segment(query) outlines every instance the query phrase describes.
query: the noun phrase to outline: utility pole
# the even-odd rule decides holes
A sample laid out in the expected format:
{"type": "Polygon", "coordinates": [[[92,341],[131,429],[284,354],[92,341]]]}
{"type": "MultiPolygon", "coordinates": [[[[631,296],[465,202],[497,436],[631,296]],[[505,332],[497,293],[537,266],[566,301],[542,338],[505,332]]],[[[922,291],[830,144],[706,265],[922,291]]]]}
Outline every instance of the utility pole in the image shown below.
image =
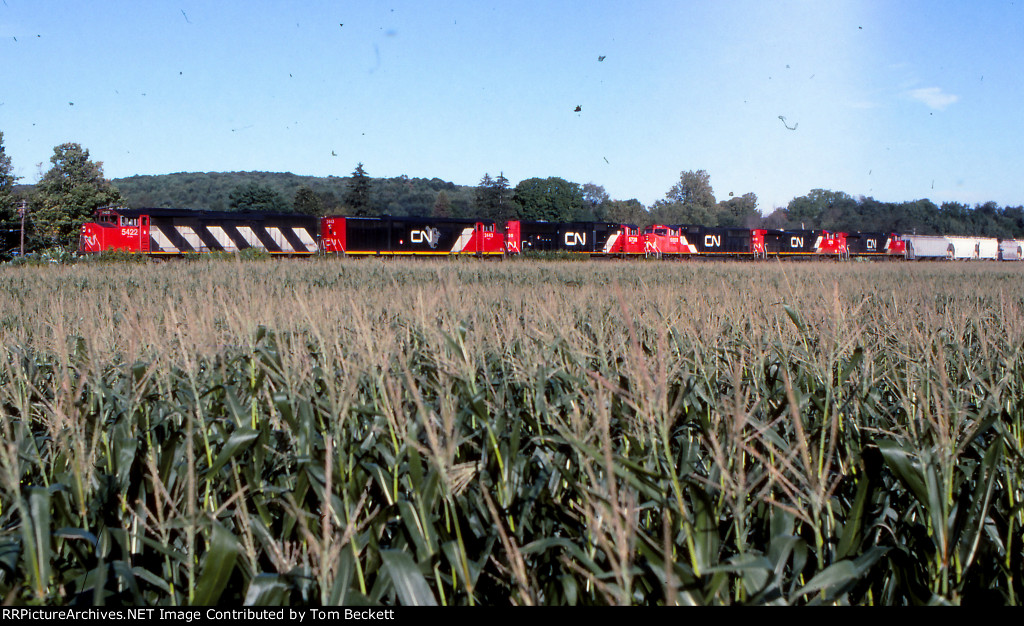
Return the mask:
{"type": "Polygon", "coordinates": [[[27,203],[23,198],[18,205],[18,212],[21,220],[20,237],[20,256],[24,256],[25,252],[25,219],[27,212],[27,203]]]}

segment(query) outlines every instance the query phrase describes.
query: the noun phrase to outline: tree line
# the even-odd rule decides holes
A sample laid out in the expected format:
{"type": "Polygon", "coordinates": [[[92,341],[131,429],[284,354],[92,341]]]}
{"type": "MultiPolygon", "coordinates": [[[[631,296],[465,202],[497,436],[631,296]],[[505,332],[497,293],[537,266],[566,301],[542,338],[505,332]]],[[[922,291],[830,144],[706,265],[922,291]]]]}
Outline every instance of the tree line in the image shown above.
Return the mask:
{"type": "Polygon", "coordinates": [[[55,146],[50,168],[34,186],[18,185],[0,133],[0,232],[3,236],[1,255],[9,259],[21,242],[19,206],[26,207],[26,248],[30,251],[57,246],[76,247],[79,228],[102,206],[165,207],[229,211],[297,212],[303,214],[365,216],[380,215],[507,220],[516,219],[558,222],[589,221],[624,223],[643,227],[653,224],[698,224],[708,226],[786,229],[804,228],[851,232],[864,231],[1024,238],[1024,206],[1002,207],[993,202],[970,206],[952,201],[937,205],[928,199],[886,203],[870,197],[854,197],[840,191],[816,189],[763,216],[754,192],[718,200],[705,170],[684,171],[662,198],[647,207],[637,200],[612,199],[602,186],[592,182],[581,184],[558,177],[529,177],[513,187],[502,171],[496,177],[486,172],[475,187],[459,185],[436,178],[372,178],[361,162],[347,177],[317,177],[265,172],[185,173],[108,180],[103,176],[102,163],[91,159],[89,151],[76,142],[55,146]]]}

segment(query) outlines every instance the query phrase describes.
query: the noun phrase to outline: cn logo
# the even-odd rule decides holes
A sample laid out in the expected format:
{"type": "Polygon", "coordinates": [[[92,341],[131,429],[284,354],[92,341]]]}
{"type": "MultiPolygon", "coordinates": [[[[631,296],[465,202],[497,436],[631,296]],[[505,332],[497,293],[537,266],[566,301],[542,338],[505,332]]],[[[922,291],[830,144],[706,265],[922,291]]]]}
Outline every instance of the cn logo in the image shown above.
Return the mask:
{"type": "Polygon", "coordinates": [[[866,242],[866,246],[867,250],[872,251],[876,251],[877,249],[877,240],[873,239],[867,239],[866,242]]]}
{"type": "Polygon", "coordinates": [[[705,235],[704,242],[705,247],[711,248],[712,247],[721,247],[721,235],[705,235]]]}
{"type": "Polygon", "coordinates": [[[795,236],[791,237],[790,244],[790,248],[803,248],[804,244],[804,238],[795,236]]]}
{"type": "Polygon", "coordinates": [[[428,244],[431,248],[435,248],[438,242],[440,234],[439,230],[428,227],[426,229],[420,230],[412,230],[410,233],[410,242],[420,244],[424,243],[428,244]]]}
{"type": "Polygon", "coordinates": [[[566,232],[564,238],[565,245],[569,247],[578,246],[586,246],[586,233],[566,232]]]}

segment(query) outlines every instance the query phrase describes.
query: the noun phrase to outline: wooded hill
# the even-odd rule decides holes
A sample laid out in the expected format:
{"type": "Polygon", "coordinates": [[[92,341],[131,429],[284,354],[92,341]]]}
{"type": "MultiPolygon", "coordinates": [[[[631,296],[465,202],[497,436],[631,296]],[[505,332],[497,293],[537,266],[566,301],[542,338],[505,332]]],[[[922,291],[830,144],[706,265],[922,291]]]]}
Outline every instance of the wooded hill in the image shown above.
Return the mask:
{"type": "MultiPolygon", "coordinates": [[[[169,207],[214,210],[231,210],[231,193],[255,185],[275,191],[283,204],[277,209],[285,212],[295,210],[295,202],[300,189],[305,188],[311,191],[320,202],[320,214],[339,213],[352,179],[348,177],[326,177],[302,176],[290,173],[254,172],[209,172],[205,173],[178,173],[162,175],[139,175],[111,180],[130,208],[169,207]]],[[[411,215],[430,215],[440,192],[444,191],[448,198],[453,216],[471,215],[475,187],[462,186],[436,178],[429,179],[402,177],[391,178],[371,178],[370,214],[411,215]]]]}

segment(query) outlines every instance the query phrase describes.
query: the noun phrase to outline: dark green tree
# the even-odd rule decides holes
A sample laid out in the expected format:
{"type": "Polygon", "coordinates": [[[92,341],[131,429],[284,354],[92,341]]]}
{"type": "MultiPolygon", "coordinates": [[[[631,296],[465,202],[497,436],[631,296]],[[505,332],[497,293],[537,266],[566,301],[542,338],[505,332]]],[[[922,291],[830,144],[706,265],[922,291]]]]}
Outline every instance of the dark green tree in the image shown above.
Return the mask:
{"type": "Polygon", "coordinates": [[[494,209],[493,214],[493,219],[498,220],[506,220],[512,217],[513,212],[512,197],[509,181],[501,171],[495,181],[494,188],[492,193],[494,209]]]}
{"type": "Polygon", "coordinates": [[[719,226],[719,214],[715,206],[709,207],[702,205],[676,203],[663,200],[659,200],[651,207],[650,214],[652,222],[670,225],[681,224],[691,224],[707,226],[719,226]]]}
{"type": "Polygon", "coordinates": [[[433,217],[442,218],[447,218],[451,217],[452,213],[451,201],[446,191],[442,189],[443,190],[438,191],[433,207],[432,214],[433,217]]]}
{"type": "Polygon", "coordinates": [[[513,200],[519,206],[518,215],[519,219],[558,222],[568,222],[578,220],[582,217],[584,206],[584,194],[579,184],[570,182],[558,177],[530,178],[519,183],[514,190],[513,200]]]}
{"type": "Polygon", "coordinates": [[[271,187],[254,182],[247,185],[237,187],[229,194],[229,206],[232,210],[241,211],[284,212],[290,211],[291,207],[280,193],[271,187]]]}
{"type": "Polygon", "coordinates": [[[304,185],[299,187],[296,191],[293,203],[294,212],[301,214],[319,216],[327,215],[324,211],[324,203],[320,196],[313,191],[310,187],[304,185]]]}
{"type": "Polygon", "coordinates": [[[343,203],[339,200],[336,194],[332,191],[328,190],[317,194],[323,207],[323,215],[335,215],[342,214],[344,211],[343,203]]]}
{"type": "Polygon", "coordinates": [[[487,211],[488,207],[489,197],[491,190],[494,186],[494,179],[490,177],[489,173],[485,173],[483,177],[476,188],[474,200],[475,206],[479,212],[487,211]]]}
{"type": "Polygon", "coordinates": [[[5,223],[13,221],[15,212],[14,207],[16,200],[14,189],[16,178],[13,174],[13,168],[10,156],[6,154],[6,150],[3,142],[3,133],[0,131],[0,222],[5,223]]]}
{"type": "Polygon", "coordinates": [[[993,200],[976,206],[970,213],[969,230],[971,235],[982,236],[997,237],[1001,236],[1005,237],[1008,230],[1008,225],[1004,223],[1003,211],[993,200]]]}
{"type": "Polygon", "coordinates": [[[770,213],[764,216],[759,226],[768,229],[783,229],[787,228],[788,216],[784,207],[777,207],[770,213]]]}
{"type": "Polygon", "coordinates": [[[804,228],[808,229],[821,228],[832,230],[857,230],[850,226],[855,226],[858,220],[853,217],[859,212],[856,201],[846,193],[821,189],[815,189],[806,195],[795,198],[787,205],[788,228],[804,228]]]}
{"type": "Polygon", "coordinates": [[[972,234],[968,225],[971,219],[971,210],[968,205],[958,202],[945,202],[939,207],[933,208],[918,201],[913,203],[904,202],[901,207],[910,220],[915,222],[919,234],[940,234],[963,235],[972,234]]]}
{"type": "Polygon", "coordinates": [[[630,224],[643,228],[653,223],[649,213],[642,203],[636,199],[624,200],[610,200],[604,204],[604,213],[600,219],[604,221],[623,224],[630,224]]]}
{"type": "Polygon", "coordinates": [[[1014,207],[1004,207],[1003,212],[1007,225],[1009,236],[1017,238],[1024,236],[1024,207],[1020,206],[1014,207]]]}
{"type": "Polygon", "coordinates": [[[60,245],[74,245],[82,224],[90,219],[97,207],[121,205],[121,194],[103,175],[101,162],[94,162],[89,159],[89,152],[76,143],[66,143],[54,148],[54,154],[50,160],[52,165],[36,186],[32,202],[32,218],[39,235],[48,243],[60,245]]]}
{"type": "Polygon", "coordinates": [[[734,197],[719,203],[718,208],[718,221],[721,226],[743,227],[748,228],[755,226],[760,220],[761,216],[757,209],[757,196],[751,192],[739,197],[734,197]]]}
{"type": "Polygon", "coordinates": [[[486,172],[476,189],[475,198],[475,204],[478,217],[497,220],[506,220],[512,217],[514,213],[508,179],[501,172],[497,178],[492,178],[486,172]]]}
{"type": "Polygon", "coordinates": [[[658,222],[668,224],[698,224],[708,226],[718,226],[718,213],[709,174],[704,170],[681,172],[679,181],[670,189],[665,198],[655,203],[651,210],[651,218],[658,222]]]}
{"type": "Polygon", "coordinates": [[[582,186],[584,211],[583,219],[587,221],[603,221],[607,205],[610,201],[610,198],[603,186],[592,183],[587,183],[582,186]]]}
{"type": "Polygon", "coordinates": [[[680,173],[680,179],[669,191],[666,195],[666,200],[685,205],[695,205],[707,208],[714,206],[716,202],[708,173],[704,170],[684,171],[680,173]]]}
{"type": "Polygon", "coordinates": [[[3,142],[3,133],[0,131],[0,254],[5,254],[19,245],[20,224],[15,207],[17,199],[14,189],[17,177],[13,176],[13,168],[11,158],[7,155],[3,142]]]}
{"type": "Polygon", "coordinates": [[[348,208],[351,215],[358,216],[370,215],[371,206],[370,179],[365,170],[362,162],[360,162],[352,173],[344,201],[348,208]]]}
{"type": "Polygon", "coordinates": [[[857,202],[857,223],[846,232],[859,231],[893,232],[898,228],[899,216],[894,206],[890,203],[878,201],[871,197],[862,197],[857,202]]]}

